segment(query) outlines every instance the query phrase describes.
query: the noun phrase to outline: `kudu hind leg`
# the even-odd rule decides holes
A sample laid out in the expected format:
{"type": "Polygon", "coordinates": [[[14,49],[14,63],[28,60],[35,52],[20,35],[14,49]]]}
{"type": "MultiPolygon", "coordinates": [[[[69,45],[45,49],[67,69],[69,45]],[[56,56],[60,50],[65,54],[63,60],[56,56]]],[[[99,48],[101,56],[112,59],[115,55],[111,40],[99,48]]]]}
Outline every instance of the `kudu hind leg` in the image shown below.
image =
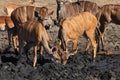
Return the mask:
{"type": "Polygon", "coordinates": [[[20,43],[19,48],[19,53],[21,56],[24,52],[24,41],[19,38],[19,45],[20,43]]]}
{"type": "Polygon", "coordinates": [[[32,47],[34,48],[34,58],[33,63],[33,67],[35,67],[37,62],[37,46],[32,47]]]}
{"type": "Polygon", "coordinates": [[[15,51],[19,52],[17,51],[19,51],[18,46],[19,46],[18,37],[17,35],[13,36],[12,37],[13,42],[12,40],[15,51]]]}
{"type": "Polygon", "coordinates": [[[31,42],[28,42],[24,47],[25,52],[27,59],[27,61],[30,61],[28,54],[27,54],[29,49],[32,48],[35,44],[31,42]]]}
{"type": "Polygon", "coordinates": [[[88,41],[86,47],[86,51],[88,51],[90,47],[90,43],[91,44],[89,39],[87,39],[88,41]]]}
{"type": "Polygon", "coordinates": [[[105,28],[106,28],[108,23],[106,22],[101,24],[102,26],[101,25],[99,29],[101,33],[100,35],[100,39],[102,48],[102,51],[105,51],[104,46],[104,36],[105,28]]]}
{"type": "Polygon", "coordinates": [[[101,34],[100,38],[101,36],[101,39],[102,51],[105,51],[104,46],[104,34],[101,34]]]}
{"type": "Polygon", "coordinates": [[[44,52],[44,49],[42,45],[40,45],[40,55],[42,56],[44,52]]]}
{"type": "Polygon", "coordinates": [[[8,29],[8,36],[9,44],[10,48],[12,44],[12,35],[10,31],[10,29],[8,29]]]}
{"type": "Polygon", "coordinates": [[[94,52],[93,57],[93,59],[95,62],[97,48],[97,45],[94,34],[94,31],[86,31],[86,33],[92,44],[94,52]]]}

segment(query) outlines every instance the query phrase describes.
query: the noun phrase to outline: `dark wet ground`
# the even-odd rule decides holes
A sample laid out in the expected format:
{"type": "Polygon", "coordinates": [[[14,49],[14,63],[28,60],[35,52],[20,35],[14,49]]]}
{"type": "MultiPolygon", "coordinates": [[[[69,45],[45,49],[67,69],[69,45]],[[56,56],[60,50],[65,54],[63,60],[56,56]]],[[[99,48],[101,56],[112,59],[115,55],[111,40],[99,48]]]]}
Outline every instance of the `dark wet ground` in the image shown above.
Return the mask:
{"type": "MultiPolygon", "coordinates": [[[[105,33],[105,49],[106,49],[113,52],[113,54],[109,55],[97,55],[95,63],[92,63],[91,60],[92,55],[87,55],[84,53],[86,41],[82,36],[79,41],[79,50],[76,55],[70,57],[66,65],[59,64],[51,62],[51,61],[44,57],[45,58],[40,58],[39,54],[38,56],[38,59],[37,68],[33,68],[31,62],[27,62],[27,60],[25,56],[22,57],[20,61],[18,58],[18,56],[15,52],[4,50],[7,48],[8,44],[7,37],[7,33],[5,32],[0,32],[0,80],[120,80],[120,26],[118,25],[113,24],[109,24],[109,28],[108,26],[105,33]]],[[[54,27],[48,32],[50,33],[53,40],[51,44],[53,44],[56,37],[56,35],[58,28],[54,27]]],[[[33,53],[31,52],[28,53],[29,55],[32,62],[33,57],[33,53]]]]}

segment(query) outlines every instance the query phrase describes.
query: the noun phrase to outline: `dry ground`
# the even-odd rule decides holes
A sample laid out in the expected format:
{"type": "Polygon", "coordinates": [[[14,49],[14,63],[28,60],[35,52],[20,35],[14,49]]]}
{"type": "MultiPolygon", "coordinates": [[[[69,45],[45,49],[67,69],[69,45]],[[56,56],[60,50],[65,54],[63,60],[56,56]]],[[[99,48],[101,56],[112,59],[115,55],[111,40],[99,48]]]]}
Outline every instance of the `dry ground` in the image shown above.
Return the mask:
{"type": "MultiPolygon", "coordinates": [[[[0,30],[0,80],[120,80],[120,25],[115,25],[117,24],[110,23],[106,29],[105,36],[105,41],[104,39],[105,45],[105,49],[106,49],[113,52],[113,54],[111,55],[97,55],[97,60],[94,64],[92,63],[91,62],[91,56],[93,55],[88,55],[84,54],[85,47],[86,43],[86,41],[84,37],[81,37],[78,44],[79,48],[78,53],[75,55],[70,57],[67,64],[65,65],[53,63],[47,59],[46,58],[38,59],[37,69],[34,69],[29,62],[26,62],[26,57],[23,57],[21,61],[18,60],[18,55],[17,55],[14,53],[16,52],[4,50],[7,48],[8,44],[7,32],[6,31],[2,32],[0,30]]],[[[4,11],[4,6],[9,3],[13,3],[17,4],[26,5],[28,4],[28,0],[0,0],[0,15],[6,15],[6,13],[4,11]]],[[[36,0],[35,6],[46,6],[50,9],[54,9],[56,13],[56,1],[54,0],[36,0]]],[[[90,0],[94,2],[95,2],[100,6],[107,4],[113,3],[114,4],[120,4],[120,0],[90,0]]],[[[52,44],[54,43],[54,39],[55,41],[57,35],[58,27],[54,26],[47,32],[49,32],[53,40],[52,44]]],[[[32,61],[33,56],[34,55],[30,52],[28,53],[32,61]]],[[[56,15],[55,12],[53,16],[55,19],[56,15]]],[[[70,1],[74,1],[76,0],[72,0],[70,1]]]]}

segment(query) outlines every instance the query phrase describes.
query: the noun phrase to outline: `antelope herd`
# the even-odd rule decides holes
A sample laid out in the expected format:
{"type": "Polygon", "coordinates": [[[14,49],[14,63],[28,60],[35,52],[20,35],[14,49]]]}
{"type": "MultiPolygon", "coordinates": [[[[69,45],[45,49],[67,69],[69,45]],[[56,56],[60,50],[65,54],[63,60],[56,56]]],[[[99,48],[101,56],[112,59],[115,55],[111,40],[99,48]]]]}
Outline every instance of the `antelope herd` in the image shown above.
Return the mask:
{"type": "MultiPolygon", "coordinates": [[[[23,53],[27,54],[26,51],[32,47],[34,51],[34,54],[33,67],[35,67],[37,62],[37,47],[41,48],[40,49],[40,54],[42,55],[44,50],[50,55],[52,55],[50,60],[61,63],[66,64],[68,59],[70,55],[75,55],[77,51],[78,38],[84,34],[88,41],[88,44],[86,48],[86,52],[88,50],[90,45],[90,41],[91,41],[93,48],[93,60],[95,60],[97,52],[101,45],[102,45],[102,50],[104,50],[104,33],[108,23],[112,22],[118,24],[120,24],[120,5],[114,4],[110,4],[104,5],[100,8],[96,3],[88,1],[80,1],[72,2],[64,0],[56,0],[57,8],[56,8],[57,13],[56,14],[55,11],[48,10],[50,9],[44,6],[42,7],[37,7],[28,5],[26,6],[13,4],[9,4],[5,6],[7,11],[6,10],[7,14],[6,16],[0,16],[0,30],[5,30],[6,28],[8,32],[9,46],[13,45],[16,50],[18,51],[19,55],[22,55],[23,53]],[[59,28],[57,40],[58,44],[54,44],[51,48],[50,43],[50,36],[47,31],[50,27],[51,25],[55,25],[55,23],[53,24],[54,21],[51,16],[54,13],[57,15],[56,20],[57,25],[59,28]],[[69,40],[73,42],[71,51],[68,48],[68,44],[69,40]]],[[[30,1],[30,4],[34,4],[35,0],[32,1],[34,2],[30,1]]]]}

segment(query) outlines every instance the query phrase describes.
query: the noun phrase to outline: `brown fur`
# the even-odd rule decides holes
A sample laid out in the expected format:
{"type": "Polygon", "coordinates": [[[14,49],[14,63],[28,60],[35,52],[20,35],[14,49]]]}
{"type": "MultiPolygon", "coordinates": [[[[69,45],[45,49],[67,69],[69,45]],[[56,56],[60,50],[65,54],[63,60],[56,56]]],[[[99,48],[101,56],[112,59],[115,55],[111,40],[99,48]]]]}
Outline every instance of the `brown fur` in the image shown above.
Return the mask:
{"type": "Polygon", "coordinates": [[[34,20],[29,20],[31,21],[27,21],[23,26],[22,25],[19,31],[19,36],[18,34],[19,38],[20,48],[19,47],[20,51],[20,54],[24,52],[23,46],[24,48],[24,42],[31,43],[32,43],[32,46],[34,50],[34,54],[33,67],[35,67],[37,60],[37,48],[39,45],[40,49],[42,45],[48,53],[51,54],[52,52],[50,48],[49,47],[49,36],[45,28],[42,23],[34,20]]]}
{"type": "MultiPolygon", "coordinates": [[[[62,44],[63,50],[64,48],[66,52],[69,52],[68,49],[68,41],[72,41],[73,42],[72,49],[70,52],[70,53],[74,54],[77,49],[78,38],[85,33],[90,41],[92,42],[93,49],[94,51],[94,56],[93,56],[95,59],[96,55],[96,50],[97,46],[94,36],[95,30],[97,26],[98,21],[97,20],[95,16],[90,13],[86,12],[82,12],[78,14],[71,17],[71,18],[63,20],[59,30],[58,37],[61,41],[61,46],[62,44]]],[[[88,47],[89,49],[90,44],[88,47]]]]}
{"type": "Polygon", "coordinates": [[[101,24],[99,28],[101,33],[100,37],[102,45],[102,50],[104,50],[104,41],[103,43],[105,29],[107,27],[108,23],[112,22],[118,24],[120,24],[120,5],[110,4],[106,4],[108,5],[104,5],[101,9],[101,11],[100,24],[101,24]]]}
{"type": "Polygon", "coordinates": [[[0,30],[4,29],[3,30],[5,29],[5,24],[6,26],[5,21],[6,16],[0,16],[0,30]]]}
{"type": "MultiPolygon", "coordinates": [[[[57,21],[58,26],[60,21],[61,21],[61,19],[69,18],[74,15],[82,12],[89,12],[96,16],[98,21],[99,21],[101,14],[101,9],[96,3],[89,1],[82,1],[70,2],[63,0],[56,0],[57,4],[57,17],[58,23],[57,21]]],[[[97,26],[96,33],[96,40],[99,41],[98,39],[98,35],[100,34],[99,28],[97,26]]]]}
{"type": "Polygon", "coordinates": [[[99,21],[100,12],[100,9],[97,5],[96,3],[88,1],[83,1],[71,2],[67,2],[63,0],[56,0],[57,4],[57,20],[60,21],[62,19],[70,17],[78,13],[83,12],[90,12],[96,16],[99,21]]]}
{"type": "Polygon", "coordinates": [[[17,26],[22,24],[29,20],[37,20],[38,15],[39,16],[42,18],[44,18],[48,13],[48,8],[44,7],[40,7],[28,6],[24,6],[17,8],[12,12],[11,17],[15,25],[17,26]]]}
{"type": "Polygon", "coordinates": [[[14,29],[14,25],[12,21],[10,16],[0,16],[0,29],[1,31],[3,27],[4,29],[7,28],[8,35],[9,45],[10,47],[13,41],[13,45],[16,49],[17,44],[15,43],[17,43],[16,40],[17,38],[15,37],[17,37],[15,33],[17,33],[13,31],[16,31],[14,29]]]}
{"type": "Polygon", "coordinates": [[[10,3],[12,4],[8,4],[5,6],[7,15],[10,16],[11,16],[12,11],[21,6],[21,5],[14,4],[10,3]]]}
{"type": "Polygon", "coordinates": [[[17,31],[15,32],[19,32],[19,29],[22,25],[23,24],[29,20],[38,20],[40,15],[41,19],[44,19],[48,14],[48,8],[44,7],[40,7],[28,6],[22,6],[18,8],[17,8],[12,12],[11,17],[12,20],[15,25],[15,27],[17,31]]]}

